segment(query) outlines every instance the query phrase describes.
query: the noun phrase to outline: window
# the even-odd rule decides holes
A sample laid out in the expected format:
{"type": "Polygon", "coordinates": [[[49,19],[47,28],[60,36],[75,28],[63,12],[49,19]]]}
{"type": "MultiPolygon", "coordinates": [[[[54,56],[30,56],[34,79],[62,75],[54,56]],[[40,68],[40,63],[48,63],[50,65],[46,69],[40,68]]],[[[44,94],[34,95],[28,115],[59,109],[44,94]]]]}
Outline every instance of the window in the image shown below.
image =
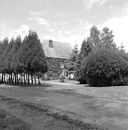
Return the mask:
{"type": "Polygon", "coordinates": [[[60,68],[63,69],[64,67],[64,63],[61,62],[60,64],[60,68]]]}

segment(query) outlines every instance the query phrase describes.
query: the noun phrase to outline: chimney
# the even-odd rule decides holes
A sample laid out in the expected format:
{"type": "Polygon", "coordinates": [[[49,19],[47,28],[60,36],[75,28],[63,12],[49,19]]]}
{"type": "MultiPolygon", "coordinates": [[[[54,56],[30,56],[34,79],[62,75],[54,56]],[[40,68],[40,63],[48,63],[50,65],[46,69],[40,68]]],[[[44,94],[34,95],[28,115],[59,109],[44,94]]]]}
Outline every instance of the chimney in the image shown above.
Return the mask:
{"type": "Polygon", "coordinates": [[[53,48],[53,41],[51,40],[49,40],[49,48],[53,48]]]}

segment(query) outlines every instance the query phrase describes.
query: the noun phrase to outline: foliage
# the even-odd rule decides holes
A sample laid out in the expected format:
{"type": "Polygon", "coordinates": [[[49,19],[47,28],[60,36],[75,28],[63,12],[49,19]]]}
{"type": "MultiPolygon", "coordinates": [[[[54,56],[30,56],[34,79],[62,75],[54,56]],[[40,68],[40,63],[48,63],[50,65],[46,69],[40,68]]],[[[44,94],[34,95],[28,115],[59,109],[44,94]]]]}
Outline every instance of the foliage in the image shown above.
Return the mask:
{"type": "Polygon", "coordinates": [[[89,38],[91,43],[94,48],[100,48],[101,44],[100,39],[100,31],[96,28],[98,27],[94,26],[90,29],[90,34],[89,38]]]}
{"type": "Polygon", "coordinates": [[[103,86],[120,85],[126,85],[128,84],[128,80],[125,79],[128,78],[128,63],[122,56],[118,51],[110,50],[104,50],[104,49],[102,50],[96,51],[91,54],[88,58],[84,59],[83,64],[82,62],[82,67],[84,71],[84,77],[90,85],[95,86],[103,86]]]}
{"type": "Polygon", "coordinates": [[[101,46],[106,49],[116,49],[116,46],[113,39],[114,36],[112,31],[111,30],[110,31],[108,27],[104,27],[102,30],[101,34],[100,32],[101,42],[101,46]]]}
{"type": "Polygon", "coordinates": [[[23,58],[26,57],[24,60],[26,68],[28,72],[40,72],[45,73],[47,70],[47,63],[45,55],[43,50],[39,39],[38,38],[37,34],[34,32],[29,32],[29,34],[27,38],[25,39],[23,43],[26,45],[27,45],[25,49],[24,47],[24,49],[20,58],[21,58],[22,61],[22,55],[23,57],[23,58]],[[27,48],[27,52],[26,50],[27,48]],[[24,54],[25,56],[23,56],[24,54]]]}
{"type": "Polygon", "coordinates": [[[76,62],[78,54],[78,49],[77,45],[75,45],[72,53],[69,59],[67,60],[66,60],[65,64],[65,68],[69,71],[75,71],[76,62]]]}
{"type": "Polygon", "coordinates": [[[82,73],[83,70],[81,68],[81,64],[83,59],[89,55],[90,52],[91,54],[92,49],[92,45],[89,38],[88,37],[87,41],[85,40],[83,41],[80,53],[79,54],[77,57],[75,69],[75,77],[77,80],[78,81],[81,83],[86,83],[86,81],[83,77],[83,71],[82,73]]]}
{"type": "Polygon", "coordinates": [[[9,44],[7,44],[7,46],[4,51],[2,55],[1,54],[0,62],[1,70],[5,72],[8,72],[9,70],[9,60],[8,62],[10,55],[10,53],[13,43],[14,40],[12,38],[9,44]]]}
{"type": "Polygon", "coordinates": [[[18,54],[18,50],[21,45],[22,41],[20,36],[19,36],[15,39],[11,52],[11,59],[10,68],[11,68],[13,72],[18,72],[17,64],[18,65],[16,58],[18,54]]]}
{"type": "Polygon", "coordinates": [[[37,77],[38,79],[38,83],[40,83],[39,79],[39,75],[45,73],[47,70],[47,60],[45,56],[43,48],[36,32],[30,31],[29,32],[29,33],[22,41],[20,36],[19,35],[16,39],[12,38],[9,43],[7,38],[2,41],[1,40],[0,49],[0,68],[2,75],[1,82],[3,83],[8,82],[12,84],[21,83],[26,83],[30,84],[30,81],[33,85],[34,82],[36,85],[37,81],[37,77]],[[6,78],[9,77],[8,79],[6,78]],[[30,79],[31,77],[31,80],[30,79]]]}
{"type": "Polygon", "coordinates": [[[3,70],[3,62],[4,56],[2,56],[6,54],[4,52],[7,47],[9,42],[8,39],[9,38],[5,38],[2,42],[1,40],[0,49],[0,72],[4,71],[3,70]]]}
{"type": "MultiPolygon", "coordinates": [[[[85,75],[82,67],[79,69],[79,72],[77,71],[78,72],[77,81],[79,81],[80,84],[86,84],[87,82],[85,77],[83,76],[85,75]]],[[[75,74],[75,76],[76,76],[76,75],[75,74]]]]}
{"type": "Polygon", "coordinates": [[[95,26],[93,26],[90,30],[90,35],[87,39],[87,40],[88,41],[84,40],[81,47],[81,50],[77,58],[76,64],[75,75],[76,79],[81,83],[86,83],[85,77],[82,76],[84,75],[83,72],[82,63],[83,59],[89,58],[87,57],[92,53],[96,51],[98,51],[102,49],[106,50],[107,49],[118,50],[118,49],[115,44],[113,38],[114,37],[113,32],[106,27],[101,30],[103,31],[99,31],[97,27],[95,26]]]}
{"type": "Polygon", "coordinates": [[[3,39],[3,41],[0,41],[0,58],[6,48],[8,44],[9,43],[8,38],[4,38],[6,39],[3,39]]]}
{"type": "Polygon", "coordinates": [[[60,82],[64,82],[65,78],[65,77],[62,73],[59,78],[60,82]]]}
{"type": "Polygon", "coordinates": [[[47,74],[46,79],[59,79],[61,68],[60,70],[60,65],[64,63],[65,60],[63,59],[51,58],[47,58],[48,71],[47,74]]]}

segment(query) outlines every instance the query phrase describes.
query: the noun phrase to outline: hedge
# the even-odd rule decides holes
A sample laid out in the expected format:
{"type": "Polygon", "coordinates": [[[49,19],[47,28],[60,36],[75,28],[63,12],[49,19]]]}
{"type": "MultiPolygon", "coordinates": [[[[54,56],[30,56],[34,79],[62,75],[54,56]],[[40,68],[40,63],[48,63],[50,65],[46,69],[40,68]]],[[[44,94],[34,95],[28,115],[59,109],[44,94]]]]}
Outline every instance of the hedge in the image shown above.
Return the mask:
{"type": "Polygon", "coordinates": [[[122,54],[117,51],[111,50],[99,50],[94,52],[89,56],[83,60],[82,66],[83,72],[84,73],[83,78],[87,80],[87,83],[91,85],[92,86],[100,86],[123,85],[127,85],[128,83],[128,61],[124,58],[122,54]]]}

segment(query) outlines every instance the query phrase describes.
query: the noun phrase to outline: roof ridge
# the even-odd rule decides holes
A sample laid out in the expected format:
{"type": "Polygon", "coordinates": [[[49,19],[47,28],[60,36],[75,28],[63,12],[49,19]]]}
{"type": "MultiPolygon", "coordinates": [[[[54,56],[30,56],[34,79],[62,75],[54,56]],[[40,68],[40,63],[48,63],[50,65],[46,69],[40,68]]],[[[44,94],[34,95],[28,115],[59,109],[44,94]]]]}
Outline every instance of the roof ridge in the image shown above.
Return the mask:
{"type": "Polygon", "coordinates": [[[49,40],[45,39],[43,39],[43,41],[47,41],[52,40],[53,42],[60,43],[71,44],[67,42],[58,41],[50,39],[49,40]]]}

